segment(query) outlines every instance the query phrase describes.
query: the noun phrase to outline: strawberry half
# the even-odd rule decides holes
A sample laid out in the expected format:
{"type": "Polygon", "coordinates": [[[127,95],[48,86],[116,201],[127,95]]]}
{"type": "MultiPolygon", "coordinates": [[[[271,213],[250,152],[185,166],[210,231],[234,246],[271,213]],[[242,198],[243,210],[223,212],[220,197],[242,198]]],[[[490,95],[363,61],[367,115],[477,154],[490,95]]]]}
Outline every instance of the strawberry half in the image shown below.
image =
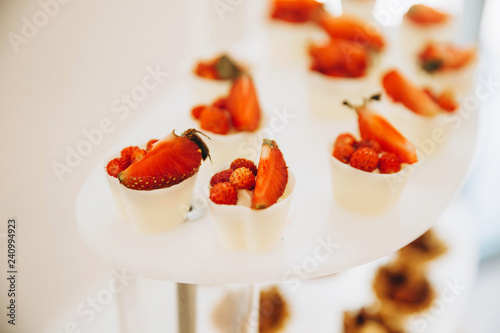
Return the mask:
{"type": "Polygon", "coordinates": [[[384,89],[391,99],[396,103],[401,103],[410,110],[418,114],[426,116],[433,116],[440,112],[440,106],[422,89],[416,86],[403,76],[396,70],[391,70],[383,76],[382,83],[384,89]]]}
{"type": "Polygon", "coordinates": [[[377,51],[381,51],[385,46],[384,37],[375,31],[369,29],[370,25],[354,17],[343,15],[335,17],[329,14],[326,14],[321,17],[320,23],[321,27],[333,38],[347,40],[354,42],[359,47],[371,49],[377,51]]]}
{"type": "Polygon", "coordinates": [[[422,25],[426,25],[442,23],[446,21],[450,17],[446,14],[438,11],[430,7],[420,4],[418,4],[411,7],[406,14],[406,17],[416,24],[422,25]]]}
{"type": "Polygon", "coordinates": [[[237,131],[247,131],[251,132],[256,130],[259,126],[261,115],[261,111],[256,91],[251,77],[247,74],[243,74],[234,81],[227,99],[227,103],[226,108],[230,113],[233,125],[237,131]]]}
{"type": "Polygon", "coordinates": [[[202,161],[209,157],[209,149],[197,133],[202,133],[193,129],[189,129],[182,133],[181,136],[177,136],[174,131],[161,140],[154,144],[149,152],[139,161],[130,165],[127,169],[118,174],[118,178],[121,183],[128,188],[138,190],[151,190],[169,187],[179,183],[195,174],[198,170],[202,161]]]}
{"type": "Polygon", "coordinates": [[[450,70],[454,70],[462,68],[472,61],[476,56],[476,48],[474,47],[459,48],[451,44],[443,43],[430,42],[419,55],[420,66],[426,71],[430,73],[450,70]]]}
{"type": "Polygon", "coordinates": [[[285,191],[288,180],[288,172],[285,160],[278,146],[274,140],[265,139],[264,138],[259,162],[251,208],[254,209],[264,209],[276,203],[285,191]]]}
{"type": "MultiPolygon", "coordinates": [[[[378,142],[380,146],[384,151],[392,153],[399,157],[402,162],[410,164],[416,163],[418,160],[416,149],[414,145],[408,140],[383,117],[367,107],[366,102],[361,106],[356,107],[345,101],[344,104],[356,110],[358,117],[358,122],[360,135],[363,140],[373,140],[378,142]]],[[[377,95],[370,99],[379,99],[381,96],[377,95]]]]}

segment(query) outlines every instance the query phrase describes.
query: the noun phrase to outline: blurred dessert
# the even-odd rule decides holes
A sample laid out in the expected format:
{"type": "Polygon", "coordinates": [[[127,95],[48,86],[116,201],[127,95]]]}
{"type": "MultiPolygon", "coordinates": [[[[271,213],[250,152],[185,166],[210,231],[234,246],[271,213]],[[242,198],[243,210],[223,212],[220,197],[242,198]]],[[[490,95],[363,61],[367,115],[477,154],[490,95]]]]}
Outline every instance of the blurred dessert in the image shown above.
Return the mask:
{"type": "Polygon", "coordinates": [[[409,244],[398,251],[398,261],[408,263],[414,266],[417,266],[421,264],[426,263],[437,258],[442,255],[447,251],[447,247],[437,236],[433,230],[429,230],[421,236],[409,244]]]}
{"type": "Polygon", "coordinates": [[[393,322],[385,318],[378,312],[366,308],[362,308],[358,311],[348,312],[344,312],[343,323],[344,333],[404,333],[404,330],[393,322]]]}
{"type": "Polygon", "coordinates": [[[260,292],[259,309],[259,333],[271,333],[284,332],[287,323],[290,315],[289,312],[289,308],[288,304],[277,286],[273,286],[260,292]]]}

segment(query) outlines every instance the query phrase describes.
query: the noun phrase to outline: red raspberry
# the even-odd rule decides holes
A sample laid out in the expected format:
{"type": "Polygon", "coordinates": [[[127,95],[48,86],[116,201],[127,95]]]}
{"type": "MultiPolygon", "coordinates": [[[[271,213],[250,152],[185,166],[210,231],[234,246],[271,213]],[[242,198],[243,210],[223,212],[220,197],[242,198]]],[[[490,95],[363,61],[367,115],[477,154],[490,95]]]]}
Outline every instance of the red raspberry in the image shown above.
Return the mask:
{"type": "Polygon", "coordinates": [[[378,165],[380,173],[385,174],[398,173],[401,169],[401,161],[395,154],[391,153],[384,152],[380,157],[378,165]]]}
{"type": "Polygon", "coordinates": [[[348,133],[343,133],[338,136],[335,142],[335,147],[341,146],[345,146],[345,145],[354,147],[355,146],[357,142],[353,135],[352,135],[348,133]]]}
{"type": "Polygon", "coordinates": [[[219,172],[213,175],[210,181],[210,184],[212,187],[216,185],[214,184],[225,182],[229,182],[230,177],[233,171],[232,169],[228,169],[219,172]]]}
{"type": "Polygon", "coordinates": [[[204,109],[200,117],[200,127],[205,130],[209,131],[216,134],[221,134],[223,135],[228,133],[230,129],[231,123],[231,119],[228,112],[224,110],[217,107],[210,107],[204,109]]]}
{"type": "Polygon", "coordinates": [[[363,140],[356,144],[358,149],[360,148],[367,147],[373,149],[377,154],[382,153],[383,150],[378,142],[373,140],[363,140]]]}
{"type": "Polygon", "coordinates": [[[377,168],[379,159],[378,155],[372,148],[362,147],[364,148],[357,149],[352,155],[350,159],[350,165],[355,168],[363,171],[372,172],[377,168]]]}
{"type": "Polygon", "coordinates": [[[148,142],[146,146],[146,151],[149,152],[154,144],[159,140],[157,139],[152,139],[149,141],[148,142]]]}
{"type": "Polygon", "coordinates": [[[205,105],[198,105],[200,106],[195,106],[191,111],[192,116],[196,119],[200,119],[202,112],[206,107],[205,105]]]}
{"type": "Polygon", "coordinates": [[[235,170],[241,167],[243,167],[248,168],[256,177],[257,173],[257,168],[255,164],[250,160],[245,159],[241,158],[237,158],[239,159],[235,159],[231,164],[230,168],[233,170],[235,170]]]}
{"type": "Polygon", "coordinates": [[[108,163],[106,167],[107,173],[111,176],[116,178],[119,173],[127,168],[130,164],[129,160],[126,159],[122,157],[118,158],[116,158],[112,160],[108,163]]]}
{"type": "Polygon", "coordinates": [[[232,205],[236,205],[237,201],[237,192],[235,188],[228,182],[221,182],[223,183],[218,183],[210,189],[210,198],[213,202],[217,204],[232,205]]]}
{"type": "Polygon", "coordinates": [[[353,146],[349,145],[340,144],[340,145],[335,147],[333,152],[333,156],[343,163],[349,163],[349,161],[352,155],[355,151],[355,149],[353,146]]]}
{"type": "Polygon", "coordinates": [[[237,189],[245,189],[250,190],[254,188],[255,186],[255,176],[250,169],[249,169],[245,167],[240,167],[233,171],[230,177],[230,183],[237,189]]]}

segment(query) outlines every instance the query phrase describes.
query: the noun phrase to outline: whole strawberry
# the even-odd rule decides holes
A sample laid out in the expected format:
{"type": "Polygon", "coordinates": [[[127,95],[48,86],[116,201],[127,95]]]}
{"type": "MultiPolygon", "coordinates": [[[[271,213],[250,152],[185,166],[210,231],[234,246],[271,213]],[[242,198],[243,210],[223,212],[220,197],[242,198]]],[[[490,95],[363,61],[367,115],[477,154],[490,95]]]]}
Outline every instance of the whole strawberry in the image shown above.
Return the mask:
{"type": "Polygon", "coordinates": [[[344,163],[348,164],[352,155],[355,151],[356,150],[353,146],[349,145],[340,145],[335,147],[333,152],[333,156],[343,163],[344,163]]]}
{"type": "Polygon", "coordinates": [[[237,189],[243,189],[250,190],[254,188],[255,184],[255,177],[251,170],[245,167],[240,167],[233,171],[230,177],[230,183],[237,189]]]}
{"type": "Polygon", "coordinates": [[[376,153],[380,153],[383,151],[380,145],[377,141],[373,140],[362,140],[358,143],[357,144],[357,148],[361,148],[366,147],[373,149],[376,153]]]}
{"type": "Polygon", "coordinates": [[[111,176],[116,178],[118,174],[124,170],[130,165],[130,161],[125,158],[121,157],[113,159],[109,162],[108,163],[106,167],[107,173],[111,176]]]}
{"type": "Polygon", "coordinates": [[[231,163],[230,168],[233,170],[235,170],[241,167],[245,167],[249,169],[256,177],[257,173],[257,168],[253,161],[242,158],[237,158],[239,159],[236,159],[231,163]]]}
{"type": "Polygon", "coordinates": [[[377,168],[379,160],[378,154],[371,148],[363,147],[364,148],[357,149],[352,155],[350,159],[350,165],[355,168],[363,171],[370,172],[374,171],[377,168]]]}
{"type": "Polygon", "coordinates": [[[217,204],[230,205],[236,205],[237,201],[237,191],[231,183],[227,182],[221,182],[223,183],[218,183],[210,189],[210,194],[209,196],[212,201],[217,204]]]}
{"type": "Polygon", "coordinates": [[[384,152],[381,156],[379,160],[379,164],[378,165],[380,173],[385,174],[398,173],[401,169],[401,161],[395,154],[391,153],[384,152]]]}
{"type": "Polygon", "coordinates": [[[233,170],[232,169],[228,169],[219,172],[213,175],[210,181],[210,184],[212,187],[216,185],[214,184],[225,182],[229,182],[231,174],[233,173],[233,170]]]}
{"type": "Polygon", "coordinates": [[[231,125],[231,119],[227,111],[214,106],[205,108],[201,113],[200,118],[200,127],[205,130],[212,132],[212,133],[225,135],[230,131],[231,125]]]}

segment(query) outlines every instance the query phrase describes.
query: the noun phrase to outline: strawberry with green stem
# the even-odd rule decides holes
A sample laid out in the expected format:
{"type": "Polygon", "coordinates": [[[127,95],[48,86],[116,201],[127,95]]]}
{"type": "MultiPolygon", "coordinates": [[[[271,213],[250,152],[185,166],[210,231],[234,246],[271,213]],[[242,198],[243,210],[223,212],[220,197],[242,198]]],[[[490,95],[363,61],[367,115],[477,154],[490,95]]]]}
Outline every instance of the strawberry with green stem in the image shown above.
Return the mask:
{"type": "Polygon", "coordinates": [[[161,140],[155,143],[143,158],[132,164],[126,169],[118,174],[118,178],[121,184],[131,189],[140,190],[151,190],[170,187],[177,184],[194,175],[198,170],[202,161],[209,157],[210,159],[209,149],[199,135],[203,133],[193,129],[188,129],[179,136],[174,131],[161,140]]]}
{"type": "Polygon", "coordinates": [[[380,100],[380,93],[365,100],[363,104],[358,106],[354,106],[345,100],[343,104],[353,109],[357,112],[360,135],[363,140],[373,140],[379,143],[382,149],[387,152],[394,153],[402,162],[410,164],[416,163],[418,160],[416,149],[414,145],[408,140],[382,116],[368,108],[368,103],[373,100],[380,100]]]}

